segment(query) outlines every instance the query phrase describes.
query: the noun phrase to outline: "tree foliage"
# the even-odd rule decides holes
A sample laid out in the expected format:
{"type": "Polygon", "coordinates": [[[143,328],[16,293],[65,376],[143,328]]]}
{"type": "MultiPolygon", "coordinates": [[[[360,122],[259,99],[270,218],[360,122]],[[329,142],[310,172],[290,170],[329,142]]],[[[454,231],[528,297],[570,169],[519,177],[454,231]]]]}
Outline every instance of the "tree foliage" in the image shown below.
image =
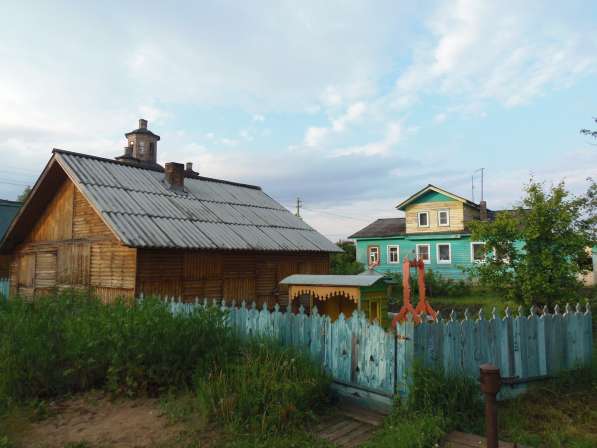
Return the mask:
{"type": "MultiPolygon", "coordinates": [[[[597,139],[597,130],[587,129],[588,128],[584,128],[580,130],[580,132],[581,134],[590,136],[591,137],[597,139]]],[[[594,122],[597,123],[597,118],[593,118],[594,122]]]]}
{"type": "Polygon", "coordinates": [[[21,192],[17,198],[17,201],[23,203],[28,197],[31,191],[31,187],[30,186],[26,186],[22,192],[21,192]]]}
{"type": "Polygon", "coordinates": [[[345,252],[332,254],[331,259],[331,274],[357,274],[363,272],[364,268],[363,264],[356,261],[356,247],[354,243],[350,241],[340,241],[336,244],[345,252]]]}
{"type": "Polygon", "coordinates": [[[525,190],[525,198],[511,211],[498,213],[493,221],[471,223],[473,240],[485,241],[488,254],[486,261],[475,266],[473,270],[483,285],[504,293],[505,297],[527,304],[551,304],[557,301],[567,300],[579,290],[578,274],[586,269],[587,248],[595,244],[595,221],[597,186],[593,180],[588,178],[590,185],[587,195],[576,197],[567,191],[563,182],[546,189],[543,184],[531,179],[525,190]]]}

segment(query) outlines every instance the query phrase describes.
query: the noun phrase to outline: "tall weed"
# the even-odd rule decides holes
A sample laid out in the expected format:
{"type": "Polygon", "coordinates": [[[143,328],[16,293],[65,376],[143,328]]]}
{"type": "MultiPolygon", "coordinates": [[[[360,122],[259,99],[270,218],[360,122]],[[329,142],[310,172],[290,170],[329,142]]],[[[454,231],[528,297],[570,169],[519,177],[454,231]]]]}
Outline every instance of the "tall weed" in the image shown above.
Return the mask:
{"type": "Polygon", "coordinates": [[[141,394],[153,395],[165,389],[191,385],[193,375],[199,365],[204,371],[218,359],[222,357],[237,344],[230,331],[224,324],[223,313],[216,309],[198,310],[189,315],[172,315],[165,304],[156,299],[147,299],[138,303],[103,304],[95,299],[70,290],[56,295],[37,299],[33,302],[14,299],[0,305],[0,407],[12,401],[48,397],[106,386],[113,392],[130,395],[141,394]]]}
{"type": "Polygon", "coordinates": [[[216,420],[232,425],[263,432],[276,431],[291,423],[298,423],[311,415],[313,411],[320,407],[328,401],[329,378],[318,365],[314,364],[306,355],[292,348],[283,347],[271,341],[254,341],[241,346],[235,356],[222,366],[216,366],[207,377],[198,377],[197,388],[200,405],[205,414],[216,420]]]}

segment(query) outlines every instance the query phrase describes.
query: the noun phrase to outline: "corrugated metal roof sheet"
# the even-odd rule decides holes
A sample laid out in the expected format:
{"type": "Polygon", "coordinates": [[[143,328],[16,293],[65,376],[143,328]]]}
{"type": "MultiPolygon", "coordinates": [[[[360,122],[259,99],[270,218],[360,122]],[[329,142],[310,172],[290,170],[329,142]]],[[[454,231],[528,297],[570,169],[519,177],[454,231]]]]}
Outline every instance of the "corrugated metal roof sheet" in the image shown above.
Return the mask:
{"type": "Polygon", "coordinates": [[[163,180],[164,174],[155,170],[131,166],[111,160],[56,150],[57,160],[69,173],[75,182],[79,183],[83,192],[127,245],[135,247],[283,251],[305,251],[336,252],[340,249],[257,187],[198,177],[186,177],[184,192],[171,191],[163,180]]]}
{"type": "Polygon", "coordinates": [[[283,279],[279,284],[294,285],[305,285],[348,286],[370,286],[384,277],[380,274],[369,274],[365,275],[361,274],[357,275],[324,275],[302,274],[294,274],[283,279]]]}

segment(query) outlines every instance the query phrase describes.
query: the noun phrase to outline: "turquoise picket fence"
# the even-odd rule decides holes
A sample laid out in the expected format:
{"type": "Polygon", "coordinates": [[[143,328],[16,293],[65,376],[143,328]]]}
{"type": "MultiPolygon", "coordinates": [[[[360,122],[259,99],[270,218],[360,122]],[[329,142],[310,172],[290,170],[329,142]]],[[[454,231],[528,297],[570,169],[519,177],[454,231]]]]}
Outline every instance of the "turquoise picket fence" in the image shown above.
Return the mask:
{"type": "Polygon", "coordinates": [[[475,378],[479,377],[479,364],[492,363],[500,368],[500,372],[506,383],[515,384],[523,384],[542,377],[555,376],[562,371],[590,365],[592,357],[592,320],[589,304],[584,309],[578,303],[573,310],[568,304],[562,314],[557,304],[552,314],[545,307],[539,315],[534,307],[528,312],[520,306],[515,317],[507,308],[503,317],[499,317],[494,309],[490,319],[484,319],[482,309],[476,319],[471,319],[467,311],[462,320],[458,320],[453,312],[446,321],[441,319],[416,326],[414,333],[414,358],[422,360],[423,364],[430,367],[441,367],[449,374],[460,374],[475,378]]]}
{"type": "Polygon", "coordinates": [[[8,296],[9,292],[9,280],[6,278],[2,279],[0,279],[0,299],[2,299],[6,300],[8,296]]]}
{"type": "Polygon", "coordinates": [[[265,336],[276,339],[284,344],[303,348],[328,371],[335,381],[388,395],[406,395],[411,381],[412,366],[416,360],[429,367],[441,368],[449,374],[462,375],[478,379],[480,365],[489,362],[500,368],[502,377],[511,384],[523,384],[529,381],[555,375],[564,370],[590,365],[592,354],[592,318],[588,304],[584,309],[578,304],[573,310],[568,304],[562,314],[557,306],[552,314],[545,308],[539,316],[533,308],[527,315],[521,307],[514,317],[507,308],[503,317],[498,316],[494,308],[491,319],[485,319],[481,310],[474,320],[466,311],[461,321],[453,311],[447,319],[426,320],[421,325],[415,325],[410,316],[393,331],[387,331],[375,322],[370,323],[360,311],[347,319],[342,315],[333,323],[328,316],[319,315],[315,306],[310,316],[301,308],[298,313],[282,312],[277,305],[270,311],[265,304],[261,309],[243,302],[238,306],[220,301],[197,301],[188,304],[171,297],[168,301],[173,313],[189,313],[196,307],[216,306],[226,312],[228,322],[242,337],[265,336]]]}
{"type": "Polygon", "coordinates": [[[394,395],[396,380],[395,370],[396,366],[395,336],[385,330],[376,323],[370,323],[363,313],[355,312],[351,318],[347,319],[342,315],[333,323],[328,316],[319,315],[315,306],[311,314],[307,315],[301,306],[297,314],[281,311],[277,304],[271,312],[265,305],[259,310],[254,303],[248,307],[244,302],[237,307],[233,304],[229,306],[219,301],[188,303],[183,303],[178,300],[168,299],[173,313],[189,313],[197,306],[217,306],[227,313],[227,321],[243,338],[254,337],[266,337],[273,338],[286,345],[299,347],[307,351],[314,360],[322,364],[334,380],[370,389],[388,395],[394,395]]]}

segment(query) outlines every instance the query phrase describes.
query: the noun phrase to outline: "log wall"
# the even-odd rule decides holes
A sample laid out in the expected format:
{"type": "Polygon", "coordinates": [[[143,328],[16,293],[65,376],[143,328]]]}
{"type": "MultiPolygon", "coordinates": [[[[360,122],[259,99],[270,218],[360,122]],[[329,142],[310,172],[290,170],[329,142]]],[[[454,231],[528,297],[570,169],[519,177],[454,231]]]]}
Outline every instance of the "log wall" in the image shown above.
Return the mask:
{"type": "Polygon", "coordinates": [[[276,254],[263,252],[156,250],[143,250],[139,249],[137,261],[137,294],[181,297],[188,302],[197,298],[224,298],[227,302],[245,300],[255,301],[260,305],[267,303],[270,307],[277,303],[285,306],[288,301],[288,287],[282,287],[278,282],[287,276],[296,273],[329,274],[329,256],[325,254],[298,254],[294,253],[276,254]]]}

